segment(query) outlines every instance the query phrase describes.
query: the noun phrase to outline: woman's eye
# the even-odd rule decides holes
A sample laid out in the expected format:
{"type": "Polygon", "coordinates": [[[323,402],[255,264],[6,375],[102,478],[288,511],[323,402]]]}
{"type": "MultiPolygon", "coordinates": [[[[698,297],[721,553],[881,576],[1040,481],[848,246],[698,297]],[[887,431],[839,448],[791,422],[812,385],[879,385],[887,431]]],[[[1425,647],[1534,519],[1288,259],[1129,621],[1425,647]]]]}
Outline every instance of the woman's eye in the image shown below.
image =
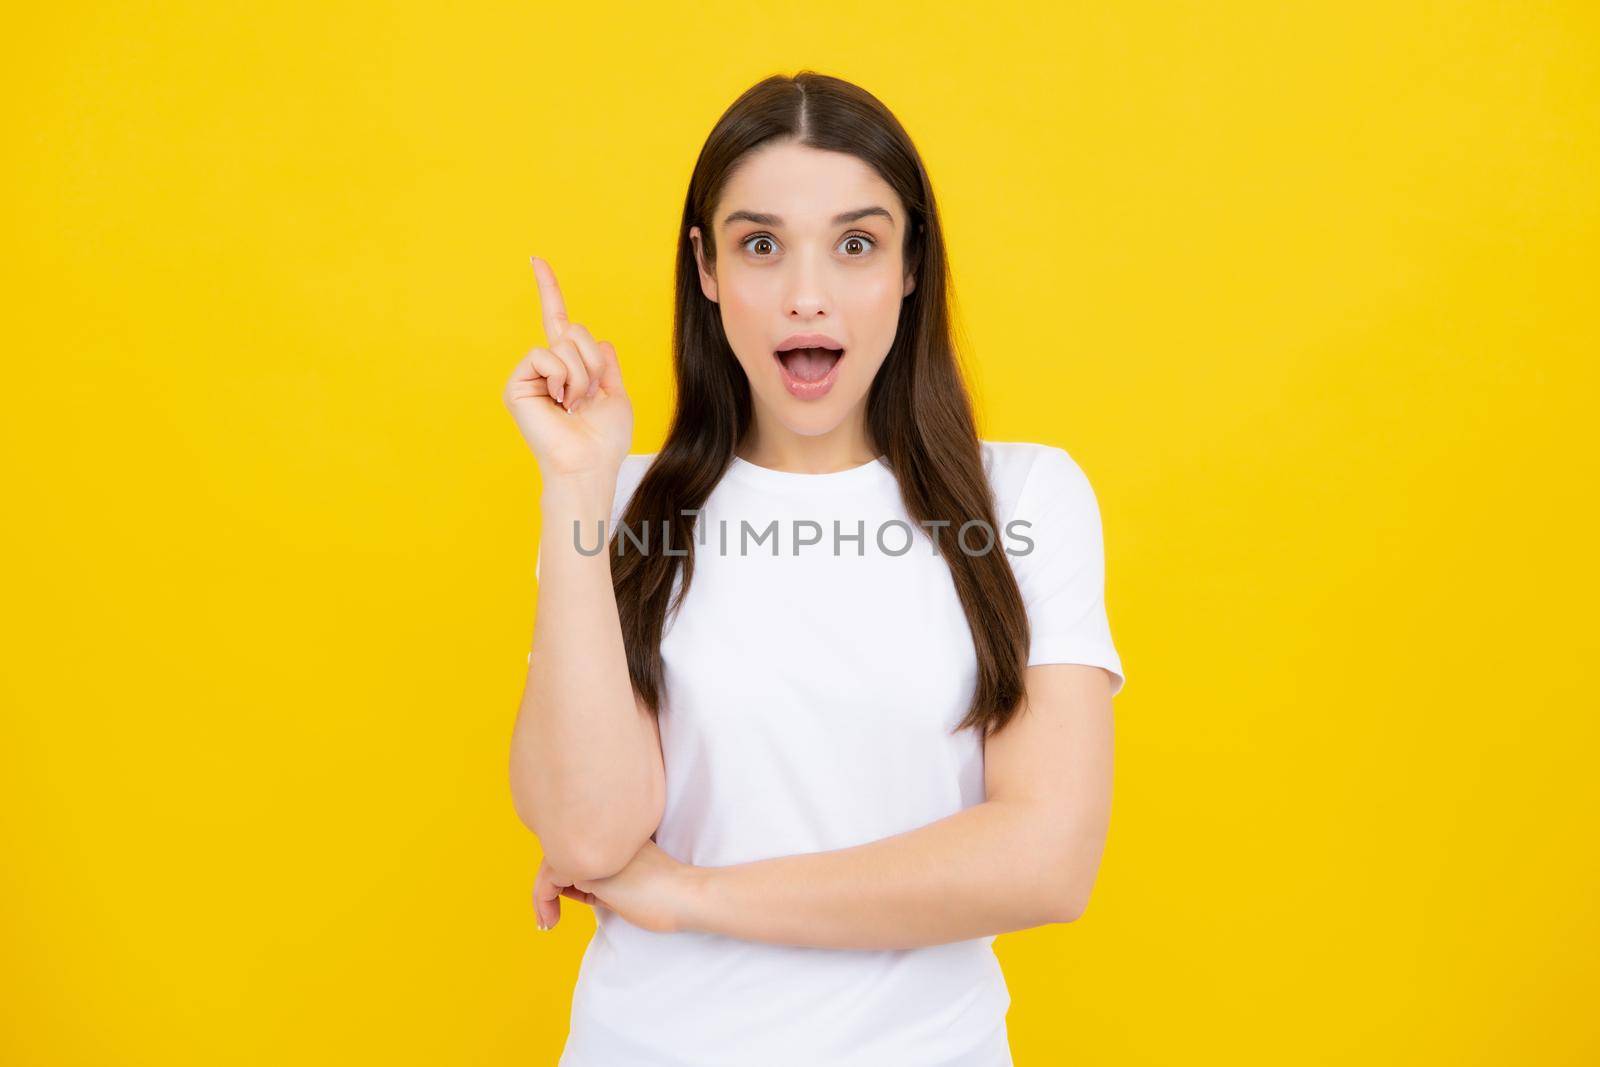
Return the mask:
{"type": "MultiPolygon", "coordinates": [[[[871,246],[876,244],[871,237],[863,234],[853,234],[846,237],[841,246],[847,247],[853,242],[859,244],[864,243],[871,246]]],[[[846,253],[853,258],[860,258],[853,253],[846,253]]]]}
{"type": "MultiPolygon", "coordinates": [[[[865,234],[850,234],[842,241],[840,247],[852,250],[845,253],[849,258],[860,258],[876,244],[875,239],[865,234]],[[864,245],[867,246],[858,252],[853,249],[864,245]]],[[[771,254],[769,250],[774,244],[773,239],[763,234],[757,234],[745,239],[742,243],[743,248],[761,258],[767,258],[771,254]]]]}

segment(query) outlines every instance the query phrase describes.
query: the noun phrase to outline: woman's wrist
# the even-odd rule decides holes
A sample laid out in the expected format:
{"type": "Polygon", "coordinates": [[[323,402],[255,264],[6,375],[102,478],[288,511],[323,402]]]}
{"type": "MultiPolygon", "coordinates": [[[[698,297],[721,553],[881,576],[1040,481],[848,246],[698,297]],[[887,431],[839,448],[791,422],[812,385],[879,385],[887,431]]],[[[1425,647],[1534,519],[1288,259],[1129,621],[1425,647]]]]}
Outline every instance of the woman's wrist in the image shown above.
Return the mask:
{"type": "Polygon", "coordinates": [[[582,514],[596,512],[603,517],[609,516],[617,487],[618,471],[558,475],[544,479],[541,484],[540,503],[541,510],[582,514]]]}
{"type": "Polygon", "coordinates": [[[681,932],[713,933],[714,898],[717,868],[684,864],[680,872],[681,891],[679,900],[677,929],[681,932]]]}

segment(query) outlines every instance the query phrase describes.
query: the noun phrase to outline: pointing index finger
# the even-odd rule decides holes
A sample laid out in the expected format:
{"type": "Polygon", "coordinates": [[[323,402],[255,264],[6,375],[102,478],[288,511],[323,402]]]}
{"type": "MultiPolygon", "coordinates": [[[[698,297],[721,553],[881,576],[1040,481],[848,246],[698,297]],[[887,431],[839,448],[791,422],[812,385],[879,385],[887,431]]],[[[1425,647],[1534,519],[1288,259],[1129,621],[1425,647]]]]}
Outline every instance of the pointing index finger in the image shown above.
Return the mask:
{"type": "Polygon", "coordinates": [[[547,262],[535,256],[530,258],[539,288],[544,328],[548,344],[552,344],[563,337],[569,325],[565,304],[553,270],[547,262]]]}

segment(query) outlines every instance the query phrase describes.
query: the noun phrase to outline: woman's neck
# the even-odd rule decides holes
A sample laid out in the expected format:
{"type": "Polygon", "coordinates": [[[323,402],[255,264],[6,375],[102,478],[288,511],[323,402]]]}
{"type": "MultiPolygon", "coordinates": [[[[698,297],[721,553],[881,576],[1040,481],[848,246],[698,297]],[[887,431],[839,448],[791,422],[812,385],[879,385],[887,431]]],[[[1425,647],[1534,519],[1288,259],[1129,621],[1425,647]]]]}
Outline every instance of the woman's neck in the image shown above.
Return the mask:
{"type": "Polygon", "coordinates": [[[803,435],[784,429],[777,433],[761,434],[753,427],[736,451],[736,455],[750,463],[775,470],[797,473],[822,474],[847,470],[871,462],[879,455],[868,440],[864,426],[841,425],[833,430],[820,435],[803,435]]]}

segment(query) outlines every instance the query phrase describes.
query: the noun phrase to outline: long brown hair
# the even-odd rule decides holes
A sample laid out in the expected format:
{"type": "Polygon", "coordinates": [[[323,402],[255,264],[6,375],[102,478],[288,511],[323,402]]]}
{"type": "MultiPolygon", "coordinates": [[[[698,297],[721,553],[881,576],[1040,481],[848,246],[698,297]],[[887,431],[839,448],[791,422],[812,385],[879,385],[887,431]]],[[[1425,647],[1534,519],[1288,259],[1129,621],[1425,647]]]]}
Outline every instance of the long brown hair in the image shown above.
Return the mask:
{"type": "MultiPolygon", "coordinates": [[[[945,246],[931,184],[909,135],[882,102],[850,82],[803,70],[792,77],[774,74],[749,88],[721,115],[701,151],[691,177],[678,238],[673,356],[677,390],[675,411],[666,439],[619,519],[618,530],[664,532],[675,553],[624,550],[629,536],[616,537],[611,568],[631,679],[639,698],[657,715],[663,687],[662,639],[668,609],[676,612],[688,590],[695,562],[692,512],[702,506],[730,464],[753,418],[749,384],[726,338],[717,307],[700,288],[690,228],[699,225],[709,270],[716,261],[712,213],[732,169],[747,153],[771,141],[790,140],[813,148],[855,155],[869,165],[897,192],[908,213],[903,260],[917,276],[914,291],[902,300],[897,334],[867,394],[867,433],[898,481],[904,506],[914,524],[945,519],[953,531],[972,519],[984,519],[998,547],[999,527],[968,394],[959,367],[950,327],[945,246]],[[683,566],[680,594],[669,606],[676,567],[683,566]]],[[[1030,631],[1023,600],[1004,550],[979,553],[943,549],[977,651],[977,682],[971,706],[956,730],[980,726],[988,734],[1006,725],[1021,698],[1030,631]]]]}

